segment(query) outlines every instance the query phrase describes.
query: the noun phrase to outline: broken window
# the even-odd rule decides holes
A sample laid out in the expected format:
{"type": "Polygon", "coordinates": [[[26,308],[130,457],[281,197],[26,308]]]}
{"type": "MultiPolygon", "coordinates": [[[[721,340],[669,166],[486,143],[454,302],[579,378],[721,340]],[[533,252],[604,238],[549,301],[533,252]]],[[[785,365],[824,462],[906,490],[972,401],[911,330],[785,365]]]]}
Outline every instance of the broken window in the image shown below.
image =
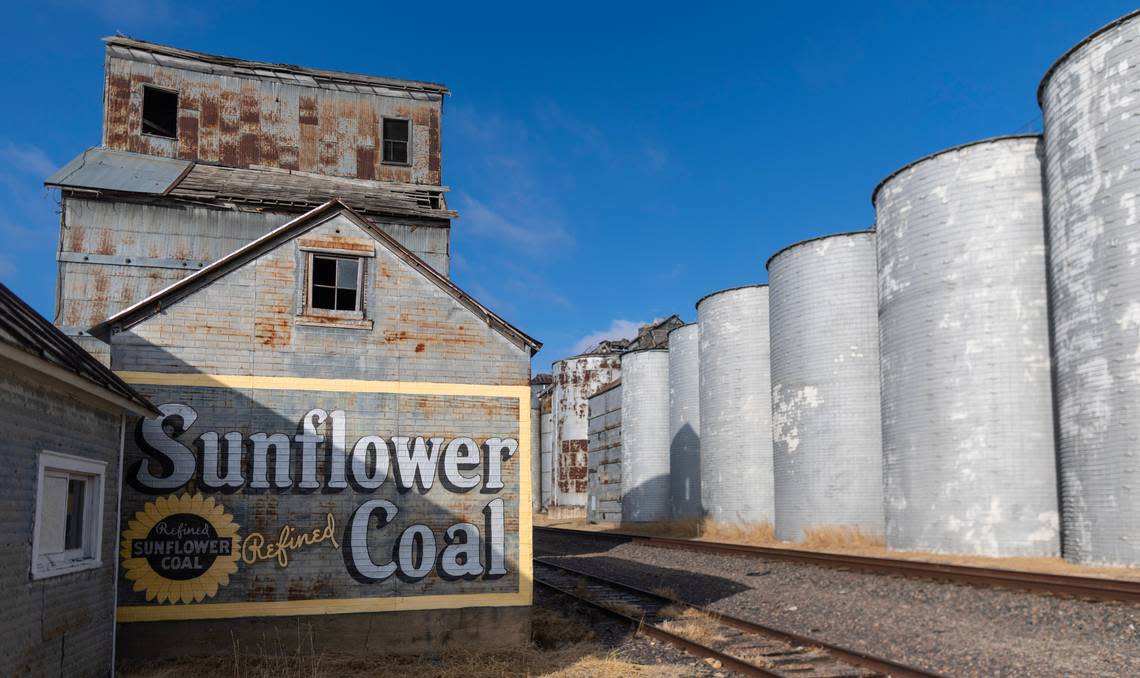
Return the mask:
{"type": "Polygon", "coordinates": [[[310,307],[315,310],[347,311],[352,312],[361,311],[361,290],[362,263],[360,258],[312,254],[311,261],[310,307]]]}
{"type": "Polygon", "coordinates": [[[170,138],[177,138],[178,92],[148,86],[144,86],[143,91],[142,122],[142,133],[170,138]]]}
{"type": "Polygon", "coordinates": [[[406,120],[384,118],[383,123],[382,135],[383,143],[383,163],[408,164],[410,137],[410,122],[406,120]]]}
{"type": "Polygon", "coordinates": [[[44,451],[40,455],[33,546],[32,576],[37,579],[67,573],[98,566],[101,562],[101,549],[104,462],[64,454],[44,451]]]}

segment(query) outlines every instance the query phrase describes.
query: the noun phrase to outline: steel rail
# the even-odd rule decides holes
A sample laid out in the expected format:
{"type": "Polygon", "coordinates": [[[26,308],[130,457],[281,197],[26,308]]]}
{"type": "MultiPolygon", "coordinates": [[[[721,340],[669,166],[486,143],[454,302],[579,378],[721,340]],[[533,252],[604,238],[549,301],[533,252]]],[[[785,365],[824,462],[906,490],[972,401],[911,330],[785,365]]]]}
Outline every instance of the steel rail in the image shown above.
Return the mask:
{"type": "MultiPolygon", "coordinates": [[[[809,637],[735,617],[689,603],[685,601],[557,563],[545,558],[535,558],[536,563],[561,570],[582,578],[589,579],[614,589],[622,590],[663,601],[668,604],[679,605],[701,612],[717,622],[756,635],[760,635],[795,645],[818,648],[833,658],[850,665],[882,673],[895,678],[940,678],[939,674],[932,673],[864,652],[843,647],[809,637]]],[[[731,662],[759,672],[752,675],[784,676],[736,659],[719,651],[683,638],[679,638],[685,643],[695,646],[701,651],[715,653],[714,657],[728,666],[729,662],[721,657],[727,657],[731,662]]],[[[575,592],[561,589],[541,581],[536,576],[535,581],[618,616],[637,622],[641,621],[612,610],[575,592]]],[[[640,629],[650,633],[654,630],[665,635],[656,637],[667,640],[664,636],[676,635],[648,624],[641,624],[640,629]]]]}
{"type": "Polygon", "coordinates": [[[657,537],[618,532],[599,532],[569,528],[534,526],[536,531],[599,539],[617,539],[653,546],[796,562],[837,569],[857,570],[874,573],[944,581],[952,583],[1020,590],[1029,592],[1115,602],[1140,603],[1140,581],[1134,581],[1075,575],[1054,574],[996,568],[809,551],[797,549],[737,544],[667,537],[657,537]]]}

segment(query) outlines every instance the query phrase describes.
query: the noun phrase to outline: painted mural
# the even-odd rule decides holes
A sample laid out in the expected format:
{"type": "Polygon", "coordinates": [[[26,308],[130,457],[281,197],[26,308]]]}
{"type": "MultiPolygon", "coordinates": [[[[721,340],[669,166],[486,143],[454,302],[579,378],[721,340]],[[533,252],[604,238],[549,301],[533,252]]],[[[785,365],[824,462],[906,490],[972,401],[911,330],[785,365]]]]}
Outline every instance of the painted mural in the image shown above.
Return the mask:
{"type": "Polygon", "coordinates": [[[162,416],[139,420],[126,443],[119,621],[332,613],[488,605],[529,604],[529,528],[529,472],[529,434],[529,387],[398,383],[344,380],[231,378],[139,373],[130,378],[161,410],[162,416]]]}

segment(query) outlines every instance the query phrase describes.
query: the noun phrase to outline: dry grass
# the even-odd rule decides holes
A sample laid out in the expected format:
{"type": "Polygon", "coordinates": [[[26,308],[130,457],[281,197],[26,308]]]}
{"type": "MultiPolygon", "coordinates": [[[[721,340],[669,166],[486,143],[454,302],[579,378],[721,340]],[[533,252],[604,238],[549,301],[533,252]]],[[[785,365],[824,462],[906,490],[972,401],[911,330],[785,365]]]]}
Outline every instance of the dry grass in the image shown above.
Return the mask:
{"type": "Polygon", "coordinates": [[[919,551],[898,551],[887,549],[882,538],[857,530],[833,526],[818,526],[809,530],[801,542],[781,542],[776,539],[771,524],[729,524],[704,521],[695,535],[691,520],[677,524],[665,523],[650,523],[631,525],[596,525],[580,521],[567,521],[559,524],[560,527],[593,531],[607,531],[677,538],[694,538],[707,541],[787,548],[842,554],[1005,569],[1019,571],[1140,581],[1140,567],[1076,565],[1060,558],[1034,557],[995,557],[976,555],[947,554],[919,551]]]}
{"type": "Polygon", "coordinates": [[[678,610],[674,610],[675,605],[662,610],[663,615],[667,610],[676,612],[671,619],[660,624],[661,628],[695,642],[708,646],[712,646],[725,641],[726,639],[723,633],[725,627],[703,612],[688,607],[678,610]]]}
{"type": "Polygon", "coordinates": [[[773,526],[769,522],[749,523],[722,523],[707,520],[703,522],[700,536],[701,540],[755,545],[770,545],[778,543],[773,526]]]}
{"type": "Polygon", "coordinates": [[[311,637],[298,639],[296,648],[287,648],[280,644],[250,652],[237,649],[228,657],[198,657],[169,662],[150,662],[145,665],[125,667],[117,674],[122,678],[180,678],[187,675],[210,675],[219,678],[312,678],[316,677],[357,678],[371,677],[418,678],[497,678],[520,675],[553,678],[665,678],[681,674],[681,667],[668,665],[645,666],[626,661],[592,641],[595,634],[589,626],[547,608],[535,607],[532,625],[532,643],[525,647],[493,652],[451,651],[439,657],[394,656],[362,657],[314,653],[311,637]]]}
{"type": "Polygon", "coordinates": [[[829,551],[842,551],[849,552],[859,549],[885,549],[885,540],[883,536],[871,534],[858,527],[846,526],[828,526],[824,525],[806,529],[804,538],[796,545],[805,549],[829,551]]]}

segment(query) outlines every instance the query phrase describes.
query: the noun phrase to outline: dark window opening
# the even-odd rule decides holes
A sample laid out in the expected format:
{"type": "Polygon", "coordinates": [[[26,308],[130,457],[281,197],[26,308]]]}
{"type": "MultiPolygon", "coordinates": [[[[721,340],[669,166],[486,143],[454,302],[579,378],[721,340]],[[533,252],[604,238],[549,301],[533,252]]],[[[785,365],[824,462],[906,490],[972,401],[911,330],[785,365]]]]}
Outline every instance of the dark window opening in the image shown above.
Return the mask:
{"type": "Polygon", "coordinates": [[[83,544],[84,511],[86,483],[83,479],[70,478],[68,482],[67,509],[66,516],[64,550],[81,549],[83,544]]]}
{"type": "Polygon", "coordinates": [[[171,138],[177,138],[177,126],[178,96],[177,92],[144,86],[143,90],[142,133],[171,138]]]}
{"type": "Polygon", "coordinates": [[[408,164],[410,133],[410,124],[408,120],[390,119],[384,119],[382,132],[383,144],[383,162],[404,164],[408,164]]]}
{"type": "Polygon", "coordinates": [[[314,309],[341,311],[360,311],[360,302],[361,262],[359,258],[312,255],[310,306],[314,309]]]}

